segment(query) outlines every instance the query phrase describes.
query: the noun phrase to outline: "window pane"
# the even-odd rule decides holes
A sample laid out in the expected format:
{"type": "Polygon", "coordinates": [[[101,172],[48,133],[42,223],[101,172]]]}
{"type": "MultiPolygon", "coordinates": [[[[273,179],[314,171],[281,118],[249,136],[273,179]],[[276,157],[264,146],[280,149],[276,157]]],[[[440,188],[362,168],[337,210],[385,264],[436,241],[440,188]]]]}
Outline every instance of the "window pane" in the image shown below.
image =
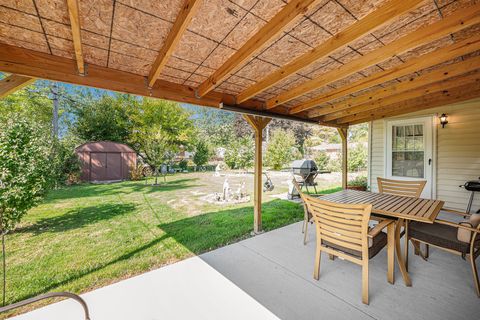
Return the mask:
{"type": "Polygon", "coordinates": [[[410,137],[414,135],[414,127],[413,125],[411,126],[405,126],[405,135],[406,137],[410,137]]]}
{"type": "Polygon", "coordinates": [[[415,136],[415,150],[418,151],[424,151],[423,140],[423,136],[415,136]]]}
{"type": "Polygon", "coordinates": [[[415,144],[415,142],[414,137],[406,137],[406,142],[405,149],[410,151],[413,150],[414,150],[415,144]]]}
{"type": "Polygon", "coordinates": [[[415,125],[415,130],[414,128],[415,132],[414,131],[415,135],[416,136],[423,136],[423,125],[415,125]]]}

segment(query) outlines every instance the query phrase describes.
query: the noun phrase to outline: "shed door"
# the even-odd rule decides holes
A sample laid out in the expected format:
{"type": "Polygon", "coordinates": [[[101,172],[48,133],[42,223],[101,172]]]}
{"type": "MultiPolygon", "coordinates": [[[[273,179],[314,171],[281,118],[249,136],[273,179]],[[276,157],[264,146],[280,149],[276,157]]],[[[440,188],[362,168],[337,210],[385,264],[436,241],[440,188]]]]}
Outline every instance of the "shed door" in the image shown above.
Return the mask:
{"type": "Polygon", "coordinates": [[[431,116],[424,118],[419,118],[404,120],[389,121],[387,124],[387,145],[386,168],[386,177],[401,180],[426,180],[427,182],[423,191],[420,197],[427,198],[432,198],[432,176],[433,148],[432,137],[433,125],[431,116]]]}
{"type": "Polygon", "coordinates": [[[90,155],[91,159],[90,166],[90,180],[93,181],[100,181],[105,180],[106,176],[107,157],[107,153],[91,153],[90,155]]]}
{"type": "Polygon", "coordinates": [[[106,180],[121,180],[122,178],[122,168],[121,163],[122,165],[121,153],[108,153],[107,155],[106,176],[106,180]]]}

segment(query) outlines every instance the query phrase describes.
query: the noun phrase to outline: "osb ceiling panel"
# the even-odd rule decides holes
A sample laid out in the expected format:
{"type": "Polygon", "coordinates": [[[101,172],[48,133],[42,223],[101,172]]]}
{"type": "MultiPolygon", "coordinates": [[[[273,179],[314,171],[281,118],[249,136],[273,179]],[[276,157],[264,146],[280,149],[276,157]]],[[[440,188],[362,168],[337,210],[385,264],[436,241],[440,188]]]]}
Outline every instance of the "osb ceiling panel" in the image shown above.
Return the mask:
{"type": "MultiPolygon", "coordinates": [[[[182,7],[184,0],[79,0],[79,5],[82,42],[85,62],[147,76],[182,7]]],[[[207,79],[287,4],[288,0],[203,0],[199,8],[173,52],[159,78],[167,81],[196,87],[207,79]]],[[[215,90],[233,94],[238,94],[298,57],[310,51],[380,7],[389,0],[323,0],[304,14],[300,15],[275,37],[260,47],[258,52],[216,86],[215,90]]],[[[291,75],[255,96],[259,100],[269,99],[314,78],[318,78],[428,24],[434,23],[462,8],[477,4],[479,0],[425,0],[416,8],[375,31],[360,38],[291,75]]],[[[0,0],[0,42],[73,59],[74,51],[66,0],[0,0]]],[[[339,80],[294,99],[285,105],[292,106],[377,73],[398,66],[411,59],[480,33],[480,24],[398,55],[339,80]]],[[[402,81],[439,67],[435,66],[390,82],[402,81]]],[[[458,61],[461,57],[445,63],[458,61]]]]}

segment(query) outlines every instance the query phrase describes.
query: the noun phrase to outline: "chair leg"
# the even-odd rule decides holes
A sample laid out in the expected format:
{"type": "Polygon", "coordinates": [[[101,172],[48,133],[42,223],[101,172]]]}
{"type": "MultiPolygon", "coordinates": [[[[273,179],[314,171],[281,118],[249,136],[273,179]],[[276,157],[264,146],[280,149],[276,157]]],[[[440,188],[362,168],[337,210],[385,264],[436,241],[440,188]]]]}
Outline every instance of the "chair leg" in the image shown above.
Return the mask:
{"type": "Polygon", "coordinates": [[[394,244],[395,246],[394,228],[394,224],[389,224],[387,227],[387,281],[392,284],[394,284],[394,255],[395,251],[394,244]]]}
{"type": "Polygon", "coordinates": [[[308,228],[308,224],[309,224],[308,218],[305,219],[304,235],[304,245],[306,245],[307,241],[308,228]]]}
{"type": "Polygon", "coordinates": [[[369,276],[368,263],[368,259],[367,261],[363,263],[362,270],[362,301],[363,303],[368,305],[369,303],[369,276]]]}
{"type": "Polygon", "coordinates": [[[414,253],[415,255],[419,255],[420,254],[419,247],[419,243],[416,241],[412,240],[412,243],[414,247],[414,253]]]}
{"type": "Polygon", "coordinates": [[[332,254],[329,254],[329,258],[330,260],[334,260],[335,258],[336,257],[332,254]]]}
{"type": "Polygon", "coordinates": [[[315,260],[314,275],[314,279],[317,280],[319,279],[320,270],[321,254],[321,242],[319,241],[317,241],[316,254],[315,260]]]}
{"type": "Polygon", "coordinates": [[[425,244],[425,255],[424,253],[425,260],[428,259],[429,255],[429,245],[427,244],[425,244]]]}
{"type": "Polygon", "coordinates": [[[475,286],[476,290],[477,296],[480,297],[480,286],[476,264],[474,256],[470,255],[470,262],[471,264],[474,281],[475,286]]]}
{"type": "Polygon", "coordinates": [[[408,267],[409,249],[409,244],[408,227],[408,221],[406,221],[405,224],[405,235],[404,233],[405,241],[404,256],[405,266],[408,273],[408,267]]]}

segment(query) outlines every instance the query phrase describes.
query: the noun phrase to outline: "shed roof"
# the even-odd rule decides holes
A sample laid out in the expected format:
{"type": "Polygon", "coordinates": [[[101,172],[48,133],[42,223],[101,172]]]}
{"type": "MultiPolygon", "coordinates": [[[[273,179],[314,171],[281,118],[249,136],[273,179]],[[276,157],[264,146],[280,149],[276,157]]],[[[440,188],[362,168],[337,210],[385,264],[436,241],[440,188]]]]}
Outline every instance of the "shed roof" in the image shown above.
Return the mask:
{"type": "Polygon", "coordinates": [[[74,150],[77,152],[107,152],[105,153],[111,152],[136,153],[132,148],[125,144],[116,142],[108,141],[99,141],[97,142],[88,142],[83,144],[79,146],[74,150]]]}
{"type": "Polygon", "coordinates": [[[68,0],[0,1],[0,70],[21,75],[48,79],[238,111],[284,117],[335,126],[342,126],[480,96],[479,72],[480,64],[480,5],[474,0],[289,0],[171,0],[157,1],[135,0],[68,0]]]}

